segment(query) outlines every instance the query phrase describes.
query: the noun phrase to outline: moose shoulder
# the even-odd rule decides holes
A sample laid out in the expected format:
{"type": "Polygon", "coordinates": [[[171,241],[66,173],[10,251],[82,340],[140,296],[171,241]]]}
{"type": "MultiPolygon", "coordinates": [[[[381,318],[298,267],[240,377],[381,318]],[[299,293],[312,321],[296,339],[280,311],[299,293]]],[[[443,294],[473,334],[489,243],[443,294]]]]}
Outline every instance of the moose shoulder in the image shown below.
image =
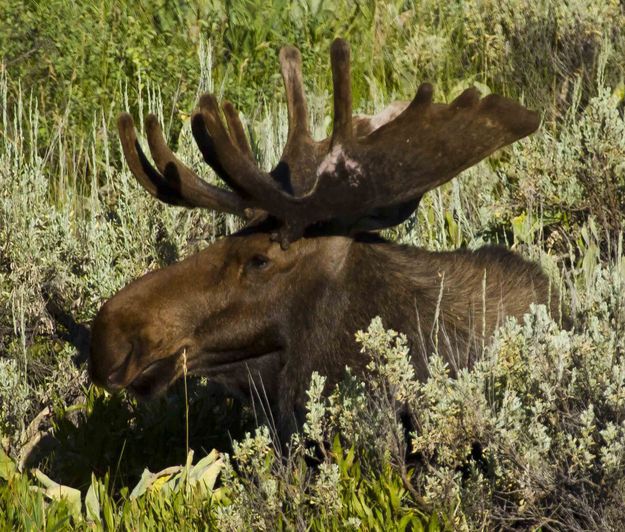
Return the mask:
{"type": "Polygon", "coordinates": [[[170,152],[153,115],[145,121],[148,141],[157,170],[150,165],[137,140],[131,118],[123,114],[119,121],[122,146],[131,171],[148,191],[167,203],[235,213],[250,219],[247,227],[181,262],[148,274],[130,284],[104,304],[93,324],[89,371],[94,382],[110,389],[126,388],[145,398],[163,391],[183,373],[183,359],[190,373],[205,375],[246,393],[252,379],[263,385],[283,433],[288,433],[300,417],[310,376],[315,369],[336,383],[347,365],[357,369],[368,363],[354,343],[354,331],[366,328],[373,316],[380,315],[385,325],[408,334],[413,362],[421,379],[427,376],[427,357],[435,349],[444,356],[453,371],[470,365],[496,327],[507,316],[521,317],[533,302],[550,305],[549,297],[556,297],[539,267],[504,249],[494,247],[439,253],[388,243],[371,231],[400,223],[416,209],[422,195],[498,149],[530,133],[538,127],[537,115],[509,99],[493,95],[483,98],[472,88],[447,105],[431,103],[432,88],[424,83],[410,104],[395,103],[376,117],[352,117],[348,47],[344,41],[335,40],[331,52],[334,87],[334,124],[331,138],[314,142],[308,131],[299,52],[290,46],[282,50],[280,56],[289,113],[289,135],[281,160],[271,173],[263,173],[254,162],[236,110],[226,101],[223,106],[226,128],[214,96],[204,96],[192,118],[193,134],[206,161],[231,189],[227,190],[205,183],[170,152]]]}

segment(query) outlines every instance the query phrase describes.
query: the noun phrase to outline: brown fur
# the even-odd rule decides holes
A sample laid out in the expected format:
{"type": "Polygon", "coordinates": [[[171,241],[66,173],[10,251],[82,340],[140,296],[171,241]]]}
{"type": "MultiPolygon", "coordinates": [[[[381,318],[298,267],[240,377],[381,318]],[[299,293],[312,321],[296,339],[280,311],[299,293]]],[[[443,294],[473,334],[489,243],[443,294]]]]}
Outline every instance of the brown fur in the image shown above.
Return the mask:
{"type": "Polygon", "coordinates": [[[373,317],[380,315],[385,326],[407,334],[418,378],[427,378],[426,360],[436,347],[454,371],[471,365],[494,330],[506,316],[522,317],[532,302],[549,304],[550,283],[538,266],[505,249],[494,247],[438,253],[385,242],[368,233],[359,237],[327,236],[299,239],[285,251],[266,232],[247,232],[221,239],[203,251],[179,263],[148,274],[125,287],[102,307],[93,324],[89,371],[94,382],[112,389],[128,387],[142,397],[159,393],[182,374],[182,352],[186,352],[188,368],[191,374],[203,374],[247,394],[250,378],[265,388],[282,433],[287,435],[301,420],[303,403],[312,370],[327,375],[331,384],[340,379],[346,365],[360,371],[368,361],[355,344],[354,332],[367,327],[373,317]]]}

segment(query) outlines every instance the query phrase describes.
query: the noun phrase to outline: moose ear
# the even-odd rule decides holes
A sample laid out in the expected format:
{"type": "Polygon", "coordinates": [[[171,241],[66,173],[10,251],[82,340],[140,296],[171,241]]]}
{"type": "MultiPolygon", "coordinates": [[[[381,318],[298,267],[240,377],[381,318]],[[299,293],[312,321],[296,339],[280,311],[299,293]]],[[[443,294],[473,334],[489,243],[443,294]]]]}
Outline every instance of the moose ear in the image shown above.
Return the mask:
{"type": "Polygon", "coordinates": [[[335,278],[339,276],[345,265],[353,243],[353,239],[345,236],[329,236],[327,237],[321,237],[317,239],[319,243],[322,260],[322,266],[331,278],[335,278]]]}

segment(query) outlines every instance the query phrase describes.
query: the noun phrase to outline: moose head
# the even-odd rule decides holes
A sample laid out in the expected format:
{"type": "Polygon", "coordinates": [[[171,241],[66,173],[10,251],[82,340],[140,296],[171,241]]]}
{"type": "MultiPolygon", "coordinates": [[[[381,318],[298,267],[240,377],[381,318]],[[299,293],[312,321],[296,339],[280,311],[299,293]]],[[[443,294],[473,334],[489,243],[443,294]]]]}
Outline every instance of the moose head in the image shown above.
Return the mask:
{"type": "Polygon", "coordinates": [[[309,132],[299,50],[288,45],[279,52],[288,110],[288,138],[280,161],[270,173],[263,172],[255,162],[236,109],[227,101],[220,107],[214,95],[203,95],[191,120],[193,135],[205,160],[229,188],[219,188],[204,181],[178,159],[167,146],[156,117],[148,115],[144,126],[155,169],[140,148],[130,114],[119,116],[119,131],[124,154],[132,173],[149,193],[168,204],[211,209],[239,215],[249,221],[245,228],[181,262],[150,273],[128,285],[104,304],[93,324],[89,371],[94,382],[110,389],[126,388],[145,398],[163,391],[186,370],[218,380],[245,393],[253,380],[262,385],[281,425],[288,431],[297,425],[312,370],[327,374],[330,384],[339,379],[346,365],[361,369],[367,362],[354,343],[354,332],[365,327],[378,314],[387,326],[406,332],[411,343],[413,361],[421,378],[427,376],[427,355],[435,349],[442,353],[454,369],[470,364],[485,340],[506,315],[521,316],[532,302],[548,303],[548,280],[537,266],[501,248],[435,253],[385,242],[374,231],[400,224],[416,210],[422,195],[499,149],[535,131],[540,121],[536,113],[507,98],[492,94],[481,99],[478,90],[469,88],[449,104],[432,103],[432,85],[422,83],[411,102],[395,102],[377,116],[352,116],[349,46],[338,38],[331,46],[334,106],[332,136],[316,142],[309,132]],[[445,331],[444,342],[432,334],[434,328],[445,331]]]}

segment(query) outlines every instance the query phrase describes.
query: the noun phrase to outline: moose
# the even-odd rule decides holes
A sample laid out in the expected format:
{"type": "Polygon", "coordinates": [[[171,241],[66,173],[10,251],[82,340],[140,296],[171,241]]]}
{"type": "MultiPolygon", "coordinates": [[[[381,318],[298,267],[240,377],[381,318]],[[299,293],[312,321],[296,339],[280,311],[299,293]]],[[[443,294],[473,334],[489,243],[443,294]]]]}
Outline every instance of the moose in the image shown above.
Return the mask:
{"type": "Polygon", "coordinates": [[[288,111],[288,137],[281,159],[271,172],[264,172],[256,164],[239,115],[230,102],[219,105],[214,95],[203,95],[191,119],[192,133],[204,159],[228,188],[211,185],[186,166],[169,149],[155,115],[146,116],[145,130],[155,169],[140,147],[130,114],[121,114],[118,123],[123,153],[131,171],[146,191],[167,204],[212,209],[246,218],[246,227],[180,262],[142,276],[121,290],[104,304],[93,322],[88,368],[93,382],[110,390],[127,389],[143,399],[158,395],[185,372],[209,377],[241,393],[250,393],[251,381],[264,390],[281,434],[289,434],[303,421],[305,393],[313,370],[327,376],[329,386],[341,379],[346,366],[361,371],[368,361],[355,344],[354,331],[366,328],[373,317],[380,316],[386,326],[406,333],[418,378],[428,378],[427,356],[435,350],[445,358],[452,372],[470,366],[505,316],[521,317],[533,302],[554,306],[555,292],[540,267],[501,247],[487,246],[474,251],[435,252],[385,241],[377,231],[400,224],[415,212],[423,195],[499,149],[534,132],[539,126],[538,114],[507,98],[492,94],[482,98],[477,90],[470,87],[449,104],[432,103],[432,85],[421,83],[412,102],[395,102],[376,116],[352,116],[349,46],[337,38],[330,48],[333,89],[333,123],[331,137],[316,142],[310,135],[299,50],[289,45],[279,53],[288,111]]]}

